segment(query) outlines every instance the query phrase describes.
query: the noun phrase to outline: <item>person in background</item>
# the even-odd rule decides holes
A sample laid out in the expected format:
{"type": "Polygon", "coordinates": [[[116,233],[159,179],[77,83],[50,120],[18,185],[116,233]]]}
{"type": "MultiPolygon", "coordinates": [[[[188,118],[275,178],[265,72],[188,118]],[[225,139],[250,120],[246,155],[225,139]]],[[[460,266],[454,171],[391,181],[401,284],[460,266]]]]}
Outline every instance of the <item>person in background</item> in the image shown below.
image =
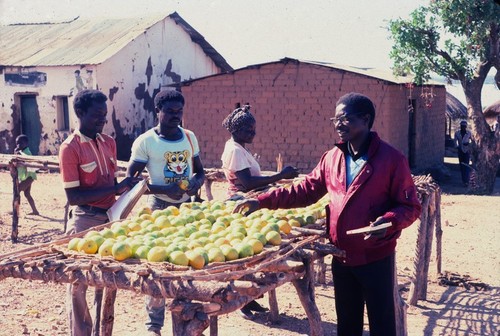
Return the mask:
{"type": "MultiPolygon", "coordinates": [[[[23,192],[32,210],[32,212],[28,215],[40,215],[36,207],[35,202],[31,194],[31,187],[34,181],[37,179],[36,172],[30,170],[26,167],[21,165],[17,167],[19,183],[19,192],[23,192]]],[[[29,142],[29,139],[26,135],[22,134],[16,138],[16,147],[14,150],[14,154],[25,155],[32,155],[32,154],[28,146],[29,142]]]]}
{"type": "MultiPolygon", "coordinates": [[[[125,178],[119,184],[116,178],[118,171],[117,163],[116,144],[113,138],[101,133],[107,121],[107,96],[98,90],[82,90],[74,98],[74,109],[79,121],[79,126],[61,145],[59,155],[60,168],[63,185],[69,204],[74,207],[70,210],[66,233],[71,234],[80,232],[109,221],[106,212],[115,203],[115,196],[131,189],[140,179],[125,178]]],[[[87,286],[82,284],[68,285],[67,309],[69,317],[71,336],[90,336],[93,330],[99,330],[99,325],[93,325],[86,299],[87,286]]],[[[95,289],[96,302],[102,300],[103,289],[95,289]]]]}
{"type": "MultiPolygon", "coordinates": [[[[183,116],[184,98],[180,92],[173,90],[165,90],[159,92],[154,99],[155,109],[157,113],[158,124],[137,138],[132,145],[132,152],[127,173],[131,177],[141,173],[146,167],[150,177],[148,205],[152,210],[163,209],[169,206],[179,207],[183,202],[190,202],[204,183],[205,175],[200,153],[198,142],[194,133],[180,126],[183,116]]],[[[164,324],[165,312],[165,299],[146,296],[146,309],[148,313],[147,330],[150,335],[161,335],[161,330],[164,324]]]]}
{"type": "MultiPolygon", "coordinates": [[[[246,192],[269,185],[283,179],[292,179],[298,176],[298,170],[290,166],[285,167],[280,173],[269,176],[262,176],[260,166],[258,162],[245,146],[252,143],[256,133],[256,121],[250,110],[250,105],[247,104],[242,107],[237,106],[237,108],[225,118],[222,124],[230,133],[231,137],[226,143],[221,159],[224,173],[229,184],[227,194],[229,198],[239,191],[246,192]]],[[[268,310],[261,306],[257,301],[253,300],[242,308],[240,312],[243,317],[247,319],[254,319],[253,311],[262,312],[268,310]]]]}
{"type": "Polygon", "coordinates": [[[256,199],[245,201],[236,206],[235,211],[250,213],[261,208],[273,209],[302,207],[313,204],[328,193],[330,200],[327,209],[327,232],[332,243],[346,252],[346,258],[333,258],[332,264],[337,318],[337,336],[361,336],[363,332],[364,307],[366,303],[370,336],[396,336],[395,310],[393,293],[395,282],[395,254],[396,242],[402,230],[412,224],[420,215],[421,207],[407,160],[402,153],[380,139],[376,132],[371,131],[375,117],[375,107],[369,98],[358,93],[349,93],[339,98],[333,119],[335,129],[341,141],[323,155],[317,166],[301,183],[290,188],[281,188],[261,195],[256,199]],[[371,226],[373,231],[365,235],[348,235],[346,231],[371,226]],[[390,227],[376,229],[382,223],[391,223],[390,227]]]}
{"type": "Polygon", "coordinates": [[[460,130],[456,130],[454,139],[457,147],[458,152],[458,156],[461,174],[462,182],[464,186],[468,186],[470,177],[470,154],[471,148],[472,136],[471,132],[467,128],[467,121],[463,120],[460,123],[460,130]]]}

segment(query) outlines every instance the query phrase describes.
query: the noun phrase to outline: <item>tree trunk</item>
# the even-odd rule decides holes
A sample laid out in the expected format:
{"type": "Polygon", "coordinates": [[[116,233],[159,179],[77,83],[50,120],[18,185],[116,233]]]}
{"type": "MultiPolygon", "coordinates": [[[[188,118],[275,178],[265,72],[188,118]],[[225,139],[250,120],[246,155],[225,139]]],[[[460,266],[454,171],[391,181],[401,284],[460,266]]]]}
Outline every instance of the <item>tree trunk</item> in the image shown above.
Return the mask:
{"type": "Polygon", "coordinates": [[[470,121],[470,127],[474,143],[472,149],[472,165],[475,177],[472,182],[469,188],[471,193],[478,194],[491,194],[494,189],[496,174],[498,170],[500,157],[500,139],[499,135],[492,132],[484,117],[481,102],[481,91],[484,80],[482,82],[479,78],[462,84],[466,98],[468,115],[470,121]]]}

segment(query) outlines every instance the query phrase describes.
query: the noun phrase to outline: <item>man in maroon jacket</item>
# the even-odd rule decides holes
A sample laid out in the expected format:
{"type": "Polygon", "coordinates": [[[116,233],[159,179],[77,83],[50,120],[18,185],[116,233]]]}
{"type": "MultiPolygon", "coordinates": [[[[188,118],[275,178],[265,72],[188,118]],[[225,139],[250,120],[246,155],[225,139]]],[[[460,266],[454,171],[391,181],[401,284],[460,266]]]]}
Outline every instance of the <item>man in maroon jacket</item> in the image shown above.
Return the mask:
{"type": "Polygon", "coordinates": [[[301,183],[290,188],[282,188],[259,196],[257,200],[248,200],[238,205],[235,211],[242,211],[248,207],[248,214],[262,207],[271,209],[301,207],[315,203],[328,192],[330,200],[327,210],[327,228],[331,242],[341,249],[346,250],[346,258],[341,260],[334,258],[332,265],[334,280],[335,298],[337,317],[337,336],[361,336],[363,332],[363,320],[364,304],[366,303],[371,336],[395,336],[395,318],[393,292],[396,241],[402,230],[410,225],[419,217],[421,209],[407,161],[404,155],[379,138],[378,134],[371,131],[375,116],[375,107],[368,97],[357,93],[350,93],[341,97],[337,103],[335,116],[332,120],[341,142],[323,155],[318,165],[301,183]],[[368,226],[377,226],[384,223],[392,223],[391,227],[375,231],[367,235],[347,235],[347,231],[368,226]]]}

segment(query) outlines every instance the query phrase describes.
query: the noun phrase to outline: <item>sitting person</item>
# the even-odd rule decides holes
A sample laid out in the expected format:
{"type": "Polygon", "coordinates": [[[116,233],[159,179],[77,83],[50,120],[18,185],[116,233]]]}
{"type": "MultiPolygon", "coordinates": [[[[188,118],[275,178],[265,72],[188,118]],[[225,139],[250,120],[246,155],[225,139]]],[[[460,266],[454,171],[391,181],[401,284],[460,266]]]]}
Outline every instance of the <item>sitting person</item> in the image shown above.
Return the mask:
{"type": "MultiPolygon", "coordinates": [[[[247,192],[276,182],[283,179],[292,179],[298,176],[298,170],[290,166],[285,167],[282,171],[271,176],[262,176],[259,163],[245,147],[246,144],[251,144],[256,134],[256,121],[250,110],[250,105],[244,105],[242,108],[238,106],[235,110],[226,117],[223,122],[223,127],[227,129],[231,134],[231,138],[226,142],[222,158],[222,167],[229,183],[228,192],[228,197],[234,196],[238,191],[247,192]]],[[[253,319],[254,316],[252,311],[262,312],[268,310],[255,301],[251,301],[241,309],[240,314],[247,319],[253,319]]]]}

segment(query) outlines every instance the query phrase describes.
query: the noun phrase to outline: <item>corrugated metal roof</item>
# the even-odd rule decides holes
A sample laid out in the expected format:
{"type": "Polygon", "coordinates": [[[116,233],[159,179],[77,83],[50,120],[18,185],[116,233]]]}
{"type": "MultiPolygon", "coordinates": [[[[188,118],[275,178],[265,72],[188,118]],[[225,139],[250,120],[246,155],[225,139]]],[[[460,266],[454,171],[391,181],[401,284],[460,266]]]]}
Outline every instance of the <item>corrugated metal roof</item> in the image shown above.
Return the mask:
{"type": "MultiPolygon", "coordinates": [[[[164,14],[163,15],[131,18],[82,20],[78,18],[70,22],[61,23],[25,24],[0,26],[0,66],[56,66],[77,65],[100,64],[115,54],[129,43],[156,23],[166,18],[164,14]]],[[[185,22],[176,12],[168,16],[189,34],[193,42],[198,44],[213,61],[224,71],[233,70],[222,56],[194,29],[185,22]]]]}
{"type": "Polygon", "coordinates": [[[139,18],[84,20],[78,18],[69,23],[27,24],[0,26],[0,65],[7,66],[52,66],[90,64],[100,64],[113,55],[150,27],[165,17],[143,17],[139,18]]]}
{"type": "MultiPolygon", "coordinates": [[[[355,73],[384,81],[395,84],[404,84],[413,82],[413,77],[409,76],[396,76],[390,71],[372,68],[362,68],[332,63],[313,61],[300,60],[286,57],[278,61],[269,62],[251,65],[233,70],[232,73],[242,70],[256,68],[269,64],[284,63],[299,63],[310,64],[334,69],[344,71],[355,73]]],[[[192,82],[198,81],[210,77],[224,75],[224,73],[211,75],[182,82],[183,85],[188,85],[192,82]]],[[[428,81],[423,85],[434,85],[445,86],[442,83],[434,81],[428,81]]],[[[173,86],[178,84],[172,84],[173,86]]]]}
{"type": "MultiPolygon", "coordinates": [[[[338,64],[334,63],[322,62],[303,60],[298,60],[286,58],[281,61],[287,60],[296,61],[328,67],[340,70],[348,71],[354,73],[386,81],[392,83],[397,84],[401,84],[412,83],[415,78],[412,76],[397,76],[392,72],[388,70],[379,69],[375,68],[364,68],[345,65],[338,64]]],[[[430,80],[425,83],[425,85],[443,85],[442,83],[430,80]]]]}

